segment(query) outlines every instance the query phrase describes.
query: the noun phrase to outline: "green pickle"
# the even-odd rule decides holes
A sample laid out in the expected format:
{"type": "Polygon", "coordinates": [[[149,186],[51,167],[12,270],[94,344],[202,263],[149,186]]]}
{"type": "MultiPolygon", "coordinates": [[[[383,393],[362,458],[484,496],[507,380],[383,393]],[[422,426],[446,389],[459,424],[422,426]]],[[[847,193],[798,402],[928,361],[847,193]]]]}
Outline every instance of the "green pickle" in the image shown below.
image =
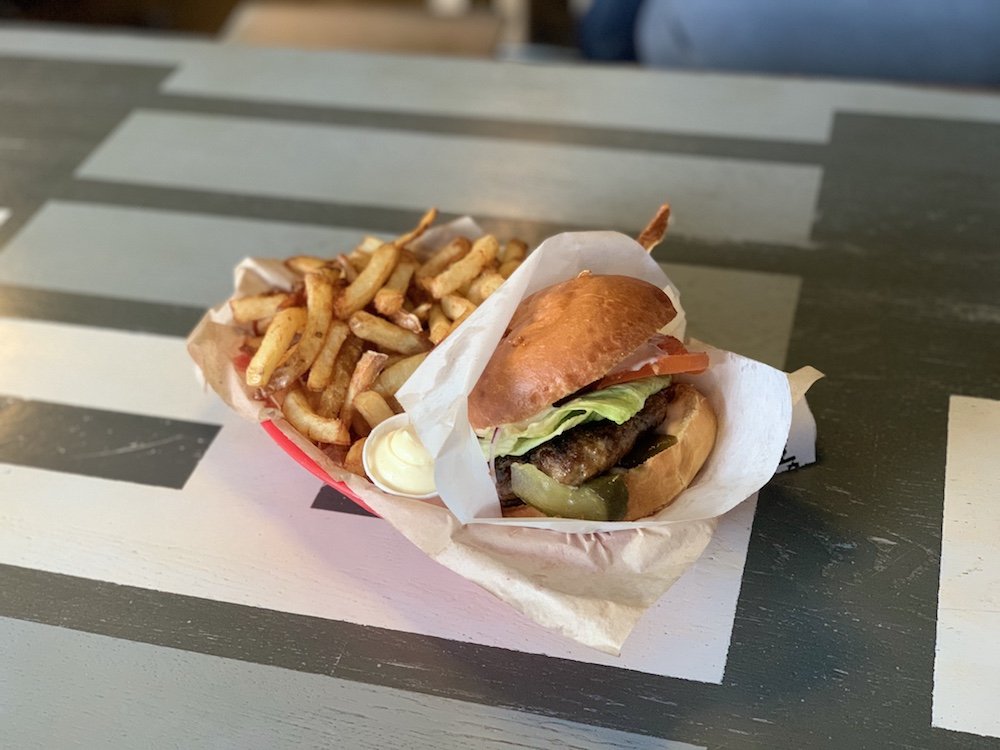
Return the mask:
{"type": "Polygon", "coordinates": [[[676,437],[664,434],[649,433],[639,438],[633,448],[622,460],[619,465],[628,469],[638,467],[657,454],[677,443],[676,437]]]}
{"type": "Polygon", "coordinates": [[[623,474],[609,474],[587,482],[577,487],[561,484],[531,464],[515,463],[511,467],[512,490],[521,500],[547,515],[597,521],[619,521],[626,515],[628,500],[628,490],[623,474]]]}

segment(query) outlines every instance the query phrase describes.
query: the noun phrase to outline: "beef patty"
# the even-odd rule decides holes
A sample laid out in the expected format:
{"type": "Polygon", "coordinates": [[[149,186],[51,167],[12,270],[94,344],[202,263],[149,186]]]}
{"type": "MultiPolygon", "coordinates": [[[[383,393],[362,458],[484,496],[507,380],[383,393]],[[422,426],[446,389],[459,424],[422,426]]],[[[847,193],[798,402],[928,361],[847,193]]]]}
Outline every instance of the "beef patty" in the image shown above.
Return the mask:
{"type": "Polygon", "coordinates": [[[511,488],[511,464],[516,463],[531,463],[554,479],[564,484],[577,486],[607,471],[618,464],[633,448],[637,440],[643,433],[660,425],[666,418],[669,404],[674,400],[674,386],[670,386],[647,398],[643,408],[633,417],[620,425],[608,420],[595,421],[573,428],[523,455],[498,457],[495,462],[496,485],[502,505],[509,507],[521,503],[511,488]]]}

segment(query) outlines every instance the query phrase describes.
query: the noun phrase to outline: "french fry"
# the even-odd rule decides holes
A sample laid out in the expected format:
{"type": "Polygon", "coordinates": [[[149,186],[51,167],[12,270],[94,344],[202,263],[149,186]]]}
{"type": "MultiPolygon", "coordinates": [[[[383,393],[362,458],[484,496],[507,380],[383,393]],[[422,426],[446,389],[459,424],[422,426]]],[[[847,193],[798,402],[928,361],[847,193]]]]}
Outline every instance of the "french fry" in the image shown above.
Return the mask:
{"type": "Polygon", "coordinates": [[[407,357],[395,363],[387,364],[378,377],[373,385],[373,390],[385,397],[392,397],[419,366],[427,356],[426,352],[407,357]]]}
{"type": "Polygon", "coordinates": [[[471,314],[473,310],[469,310],[461,315],[451,322],[451,324],[445,338],[457,329],[471,314]]]}
{"type": "Polygon", "coordinates": [[[379,248],[385,241],[377,237],[370,235],[365,235],[360,242],[354,249],[355,252],[362,252],[370,254],[379,248]]]}
{"type": "Polygon", "coordinates": [[[437,346],[447,335],[451,326],[451,321],[444,312],[440,303],[436,303],[430,308],[428,321],[429,337],[430,341],[437,346]]]}
{"type": "Polygon", "coordinates": [[[506,279],[496,270],[487,269],[474,279],[470,286],[468,296],[471,302],[477,305],[481,303],[495,292],[504,281],[506,279]]]}
{"type": "Polygon", "coordinates": [[[461,287],[465,283],[475,278],[487,264],[493,261],[497,254],[499,247],[497,240],[493,235],[486,235],[476,240],[468,254],[453,263],[443,271],[430,279],[427,285],[428,290],[434,298],[439,299],[461,287]]]}
{"type": "Polygon", "coordinates": [[[425,302],[414,306],[411,312],[416,317],[423,323],[427,322],[430,310],[433,305],[431,302],[425,302]]]}
{"type": "Polygon", "coordinates": [[[392,244],[384,244],[372,254],[371,260],[362,272],[358,274],[357,278],[346,287],[335,303],[335,311],[338,318],[347,319],[354,313],[362,309],[373,300],[378,290],[383,286],[390,276],[398,260],[400,251],[398,247],[392,244]]]}
{"type": "Polygon", "coordinates": [[[272,374],[295,337],[305,326],[308,314],[303,307],[285,308],[277,313],[262,340],[260,346],[248,365],[246,373],[246,384],[250,387],[264,387],[268,385],[272,374]]]}
{"type": "Polygon", "coordinates": [[[367,390],[357,394],[354,400],[355,407],[370,427],[373,428],[390,417],[394,416],[394,412],[383,397],[374,390],[367,390]]]}
{"type": "Polygon", "coordinates": [[[510,239],[505,243],[503,251],[499,256],[501,264],[513,261],[523,261],[527,254],[527,244],[521,240],[517,239],[510,239]]]}
{"type": "Polygon", "coordinates": [[[305,276],[307,313],[307,322],[294,353],[273,372],[271,386],[279,390],[285,388],[309,369],[324,345],[333,316],[334,294],[333,286],[322,274],[310,273],[305,276]]]}
{"type": "Polygon", "coordinates": [[[231,300],[229,304],[235,323],[248,323],[274,316],[291,297],[288,292],[257,294],[231,300]]]}
{"type": "Polygon", "coordinates": [[[422,235],[431,224],[436,220],[438,213],[437,209],[432,207],[422,216],[417,225],[413,230],[400,236],[392,243],[401,248],[407,246],[415,239],[422,235]]]}
{"type": "Polygon", "coordinates": [[[344,402],[340,411],[340,419],[346,424],[352,424],[356,407],[355,402],[356,396],[363,391],[369,390],[383,368],[387,359],[387,355],[373,351],[365,351],[361,356],[350,379],[344,402]]]}
{"type": "Polygon", "coordinates": [[[458,261],[470,252],[472,244],[468,238],[460,236],[455,238],[443,247],[433,253],[415,273],[415,278],[422,286],[427,284],[429,280],[443,271],[452,263],[458,261]]]}
{"type": "Polygon", "coordinates": [[[311,272],[315,272],[324,267],[328,261],[320,257],[309,255],[300,255],[290,257],[284,260],[284,265],[288,268],[300,274],[304,275],[311,272]]]}
{"type": "Polygon", "coordinates": [[[385,284],[376,294],[374,300],[375,308],[379,313],[388,317],[398,312],[402,309],[407,289],[418,265],[415,261],[407,259],[400,259],[385,284]]]}
{"type": "Polygon", "coordinates": [[[647,225],[637,237],[637,242],[650,253],[662,240],[666,233],[668,227],[670,215],[670,208],[669,204],[662,204],[647,225]]]}
{"type": "Polygon", "coordinates": [[[358,311],[351,316],[348,322],[352,332],[360,338],[369,341],[386,350],[408,354],[413,354],[431,349],[431,343],[424,337],[411,331],[406,330],[382,318],[363,311],[358,311]]]}
{"type": "Polygon", "coordinates": [[[339,255],[332,262],[332,266],[341,272],[342,276],[349,284],[354,282],[357,279],[358,273],[357,269],[352,265],[346,255],[339,255]]]}
{"type": "Polygon", "coordinates": [[[468,299],[457,294],[450,294],[443,296],[440,302],[442,310],[449,319],[455,320],[472,312],[477,307],[474,303],[468,299]]]}
{"type": "Polygon", "coordinates": [[[342,346],[350,334],[349,326],[342,320],[333,320],[330,325],[326,337],[320,350],[310,368],[307,380],[307,388],[311,391],[323,391],[331,382],[333,375],[334,364],[342,346]]]}
{"type": "Polygon", "coordinates": [[[322,417],[313,410],[305,393],[300,388],[295,388],[287,393],[282,404],[282,412],[294,428],[316,442],[345,445],[350,443],[350,435],[347,423],[338,418],[322,417]]]}
{"type": "Polygon", "coordinates": [[[418,317],[412,313],[401,309],[387,317],[392,323],[404,329],[418,334],[423,332],[423,327],[422,323],[418,317]]]}
{"type": "Polygon", "coordinates": [[[522,261],[520,260],[510,260],[512,261],[507,261],[501,264],[498,270],[499,274],[505,279],[509,278],[512,273],[521,265],[522,261]]]}
{"type": "Polygon", "coordinates": [[[349,384],[354,371],[362,353],[364,342],[350,334],[347,339],[341,347],[334,363],[332,376],[329,383],[320,396],[317,412],[320,416],[331,417],[339,414],[345,401],[349,384]]]}
{"type": "Polygon", "coordinates": [[[364,468],[363,459],[363,451],[366,438],[362,437],[353,443],[347,453],[344,459],[344,467],[347,471],[367,479],[368,478],[364,468]]]}

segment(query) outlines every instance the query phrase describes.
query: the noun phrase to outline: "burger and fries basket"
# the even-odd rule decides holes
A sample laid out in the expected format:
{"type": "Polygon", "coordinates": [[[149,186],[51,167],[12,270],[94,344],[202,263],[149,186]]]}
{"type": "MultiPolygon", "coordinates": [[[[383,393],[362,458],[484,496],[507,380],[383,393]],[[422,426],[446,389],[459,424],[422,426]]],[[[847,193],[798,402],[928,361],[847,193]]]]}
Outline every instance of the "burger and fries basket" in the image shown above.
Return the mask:
{"type": "MultiPolygon", "coordinates": [[[[603,522],[544,518],[502,519],[488,467],[466,416],[466,400],[519,302],[533,292],[581,273],[634,275],[666,290],[679,313],[663,332],[684,339],[685,320],[678,291],[642,245],[622,234],[601,231],[559,234],[542,243],[519,268],[429,355],[396,395],[434,460],[439,501],[414,500],[381,492],[363,477],[350,473],[287,422],[279,409],[256,399],[235,364],[245,335],[234,327],[228,301],[210,310],[188,338],[188,349],[206,381],[230,407],[248,419],[267,422],[302,454],[297,459],[328,476],[440,564],[473,581],[541,625],[598,650],[616,655],[642,614],[698,559],[711,539],[719,517],[753,495],[777,472],[789,445],[801,466],[815,459],[815,425],[803,395],[821,374],[809,367],[789,375],[759,362],[691,340],[688,349],[708,351],[711,365],[704,374],[674,377],[693,383],[711,402],[719,421],[715,448],[691,485],[668,508],[636,522],[603,522]]],[[[280,260],[245,259],[236,269],[234,298],[290,284],[289,274],[280,260]]],[[[483,232],[468,218],[430,229],[412,244],[414,252],[427,254],[459,234],[475,237],[483,232]]]]}

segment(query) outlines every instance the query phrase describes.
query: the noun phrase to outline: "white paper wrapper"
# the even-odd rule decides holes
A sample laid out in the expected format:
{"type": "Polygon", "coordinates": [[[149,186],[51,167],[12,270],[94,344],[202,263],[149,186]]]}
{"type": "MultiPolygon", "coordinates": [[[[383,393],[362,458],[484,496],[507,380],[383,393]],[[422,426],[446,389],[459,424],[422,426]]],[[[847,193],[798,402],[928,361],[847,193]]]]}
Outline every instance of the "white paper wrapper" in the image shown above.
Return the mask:
{"type": "MultiPolygon", "coordinates": [[[[673,504],[654,517],[636,522],[601,523],[563,519],[502,519],[487,467],[466,417],[465,399],[489,358],[517,304],[529,293],[586,271],[633,275],[663,286],[680,313],[666,332],[683,337],[685,320],[678,293],[661,269],[634,240],[614,232],[587,232],[554,236],[535,250],[513,276],[453,334],[431,354],[397,396],[410,414],[422,440],[436,459],[436,477],[442,501],[418,501],[383,493],[365,480],[343,470],[285,422],[278,411],[254,400],[232,363],[243,338],[233,327],[227,302],[209,311],[188,339],[188,349],[207,383],[239,414],[259,421],[272,420],[302,451],[334,479],[345,483],[374,511],[435,560],[486,589],[538,623],[604,652],[617,653],[639,618],[706,549],[718,517],[757,491],[778,470],[806,463],[815,444],[815,426],[802,395],[820,375],[809,367],[790,376],[765,365],[694,341],[690,348],[709,351],[711,366],[704,375],[686,377],[710,399],[720,420],[716,447],[697,479],[673,504]],[[794,413],[804,432],[787,443],[794,413]]],[[[274,286],[287,286],[292,278],[279,261],[246,259],[236,269],[236,295],[241,296],[274,286]]],[[[418,244],[427,252],[457,235],[478,236],[481,232],[471,220],[465,219],[429,231],[418,244]]]]}

